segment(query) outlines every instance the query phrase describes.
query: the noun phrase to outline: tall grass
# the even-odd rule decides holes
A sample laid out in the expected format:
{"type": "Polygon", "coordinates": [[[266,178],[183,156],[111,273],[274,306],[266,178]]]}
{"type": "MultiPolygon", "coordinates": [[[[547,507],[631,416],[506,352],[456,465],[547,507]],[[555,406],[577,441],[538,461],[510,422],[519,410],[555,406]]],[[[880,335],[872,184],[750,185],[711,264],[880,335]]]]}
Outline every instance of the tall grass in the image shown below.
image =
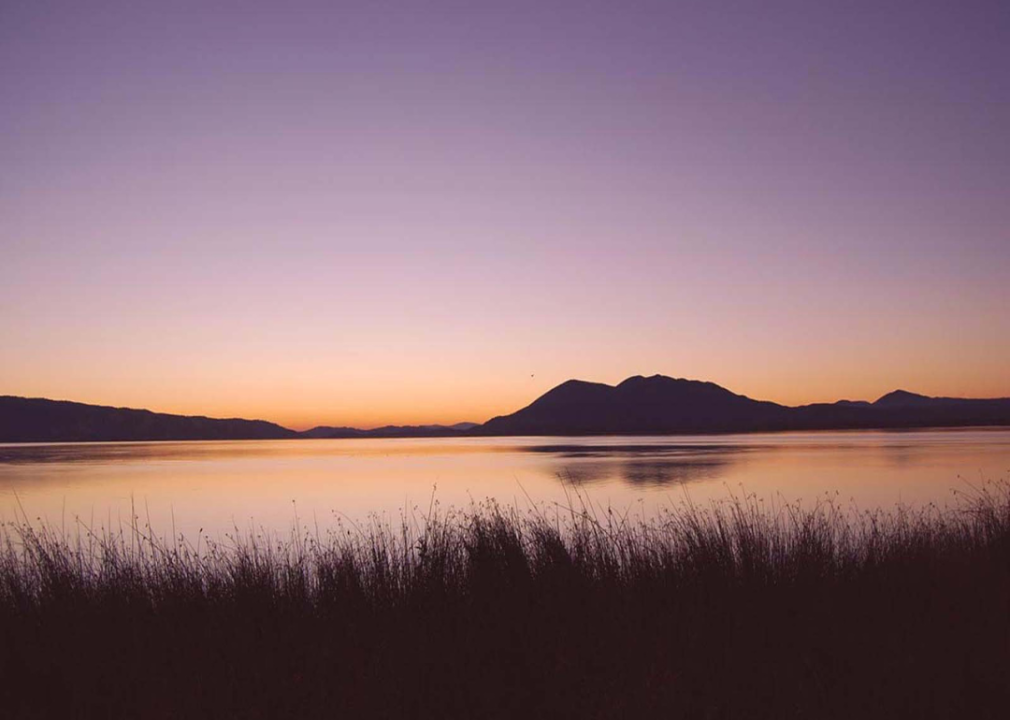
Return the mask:
{"type": "Polygon", "coordinates": [[[372,717],[699,717],[704,718],[1005,717],[1010,709],[1010,496],[1006,484],[990,484],[963,498],[956,509],[855,513],[826,502],[807,509],[794,505],[769,506],[750,496],[701,507],[688,504],[647,521],[584,504],[577,509],[522,511],[489,503],[442,513],[435,504],[419,521],[296,533],[283,542],[253,533],[220,541],[157,538],[138,521],[128,530],[72,533],[19,521],[6,527],[0,549],[0,715],[13,718],[372,717]]]}

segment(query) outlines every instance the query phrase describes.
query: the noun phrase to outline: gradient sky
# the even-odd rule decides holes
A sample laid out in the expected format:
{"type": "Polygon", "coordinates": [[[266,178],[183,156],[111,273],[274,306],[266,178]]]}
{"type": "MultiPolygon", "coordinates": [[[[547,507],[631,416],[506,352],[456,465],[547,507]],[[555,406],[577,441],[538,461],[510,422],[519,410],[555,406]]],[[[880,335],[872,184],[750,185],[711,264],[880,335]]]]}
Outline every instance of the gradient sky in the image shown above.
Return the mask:
{"type": "Polygon", "coordinates": [[[1010,396],[1010,10],[1000,2],[511,2],[507,3],[277,2],[65,2],[4,0],[0,7],[0,392],[178,412],[266,418],[292,426],[477,421],[516,409],[567,377],[616,382],[629,375],[658,373],[709,380],[754,397],[792,403],[878,396],[897,387],[938,395],[1010,396]]]}

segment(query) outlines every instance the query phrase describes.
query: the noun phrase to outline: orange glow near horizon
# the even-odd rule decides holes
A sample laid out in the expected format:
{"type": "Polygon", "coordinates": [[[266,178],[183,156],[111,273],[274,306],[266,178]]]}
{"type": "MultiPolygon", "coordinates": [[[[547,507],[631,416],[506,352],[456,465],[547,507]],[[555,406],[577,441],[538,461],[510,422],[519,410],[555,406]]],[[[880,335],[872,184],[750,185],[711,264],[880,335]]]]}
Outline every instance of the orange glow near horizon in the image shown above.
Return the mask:
{"type": "Polygon", "coordinates": [[[737,393],[790,405],[876,397],[898,388],[935,396],[1010,397],[1010,289],[993,271],[961,284],[955,298],[943,283],[910,271],[885,283],[886,269],[850,276],[845,262],[819,270],[820,284],[795,271],[797,254],[769,257],[761,246],[721,249],[672,243],[631,252],[619,244],[549,252],[530,247],[499,259],[474,257],[458,247],[431,255],[404,251],[393,260],[380,253],[353,257],[343,251],[307,246],[297,258],[275,253],[272,245],[194,265],[201,255],[152,258],[149,250],[108,256],[116,269],[104,285],[78,272],[74,256],[20,258],[24,271],[0,287],[0,304],[18,311],[0,315],[0,393],[220,417],[260,418],[298,429],[319,425],[369,426],[480,421],[519,409],[559,383],[572,378],[615,384],[629,376],[660,374],[715,382],[737,393]],[[752,274],[757,262],[775,283],[752,274]]]}
{"type": "Polygon", "coordinates": [[[534,274],[519,262],[474,263],[469,276],[434,267],[414,277],[380,259],[359,259],[351,272],[318,250],[293,264],[244,261],[244,275],[223,283],[201,282],[197,269],[179,271],[190,283],[185,291],[159,278],[161,264],[136,267],[125,284],[98,287],[88,279],[8,284],[7,306],[33,309],[0,316],[5,342],[0,345],[0,393],[61,399],[185,414],[266,419],[298,430],[317,425],[368,427],[391,424],[479,422],[520,409],[554,386],[572,378],[615,384],[629,376],[660,374],[715,382],[737,393],[790,405],[850,399],[871,400],[899,388],[933,396],[1010,397],[1010,304],[1006,285],[977,283],[952,303],[941,285],[919,285],[912,276],[900,283],[882,283],[875,278],[817,283],[787,277],[793,258],[763,266],[784,279],[776,286],[758,281],[747,272],[748,257],[710,255],[696,259],[690,250],[673,245],[637,257],[617,248],[567,262],[567,276],[554,282],[551,269],[565,258],[542,258],[534,274]],[[719,266],[718,290],[711,289],[708,266],[719,266]],[[337,290],[330,289],[330,279],[343,279],[337,290]],[[244,280],[260,278],[251,291],[244,280]]]}
{"type": "Polygon", "coordinates": [[[77,387],[61,378],[49,378],[49,382],[25,383],[25,389],[3,388],[2,393],[153,410],[175,414],[264,419],[299,431],[319,425],[370,428],[385,425],[451,424],[464,421],[483,422],[492,417],[516,411],[570,377],[614,385],[632,374],[658,374],[712,381],[752,398],[793,405],[849,399],[874,400],[889,391],[901,388],[929,395],[968,397],[1010,397],[1010,381],[1003,368],[993,364],[987,376],[949,377],[942,374],[943,367],[894,368],[893,372],[861,375],[840,367],[827,367],[820,377],[814,372],[794,377],[761,377],[757,370],[725,364],[708,375],[659,367],[647,368],[644,372],[620,371],[602,377],[589,371],[566,373],[558,367],[520,377],[505,371],[485,377],[448,372],[400,378],[394,383],[374,373],[345,376],[342,383],[307,371],[280,379],[265,372],[261,383],[248,371],[242,378],[213,377],[189,378],[189,385],[175,385],[181,378],[165,378],[151,385],[124,372],[119,378],[110,377],[107,385],[89,381],[77,387]]]}

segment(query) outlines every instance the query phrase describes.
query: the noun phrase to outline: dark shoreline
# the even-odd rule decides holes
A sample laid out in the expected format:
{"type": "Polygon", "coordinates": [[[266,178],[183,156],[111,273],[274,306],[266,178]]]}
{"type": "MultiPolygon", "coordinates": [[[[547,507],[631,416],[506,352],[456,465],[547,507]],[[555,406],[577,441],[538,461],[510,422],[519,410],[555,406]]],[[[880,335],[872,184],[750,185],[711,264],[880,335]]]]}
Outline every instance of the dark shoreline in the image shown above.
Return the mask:
{"type": "Polygon", "coordinates": [[[1010,429],[1010,422],[997,424],[926,425],[802,428],[707,431],[659,432],[629,432],[542,434],[498,434],[465,432],[418,434],[390,434],[372,435],[366,434],[350,436],[312,437],[293,431],[296,435],[280,437],[230,437],[226,438],[204,437],[169,437],[35,440],[0,440],[0,445],[95,444],[108,443],[209,442],[243,442],[271,440],[309,441],[332,440],[433,439],[504,438],[589,438],[593,437],[608,438],[643,437],[647,438],[716,437],[735,435],[765,435],[846,432],[891,432],[895,433],[927,431],[991,430],[996,431],[1010,429]]]}

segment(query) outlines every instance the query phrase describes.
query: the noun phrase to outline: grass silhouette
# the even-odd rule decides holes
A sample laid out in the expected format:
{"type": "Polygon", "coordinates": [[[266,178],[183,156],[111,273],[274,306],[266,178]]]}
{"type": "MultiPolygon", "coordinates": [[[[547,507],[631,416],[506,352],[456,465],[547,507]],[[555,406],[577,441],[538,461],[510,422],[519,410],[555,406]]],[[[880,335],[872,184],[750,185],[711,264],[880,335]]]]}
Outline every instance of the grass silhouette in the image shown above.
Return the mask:
{"type": "Polygon", "coordinates": [[[253,534],[228,536],[224,542],[157,539],[140,523],[119,532],[66,532],[21,521],[7,525],[0,554],[0,706],[5,717],[216,718],[342,717],[531,718],[697,717],[701,718],[1004,717],[1010,693],[1010,488],[995,482],[961,497],[956,508],[857,513],[830,503],[768,507],[755,497],[732,498],[703,507],[686,504],[647,521],[592,507],[521,510],[488,503],[442,512],[435,503],[419,519],[334,530],[297,532],[283,542],[253,534]]]}

